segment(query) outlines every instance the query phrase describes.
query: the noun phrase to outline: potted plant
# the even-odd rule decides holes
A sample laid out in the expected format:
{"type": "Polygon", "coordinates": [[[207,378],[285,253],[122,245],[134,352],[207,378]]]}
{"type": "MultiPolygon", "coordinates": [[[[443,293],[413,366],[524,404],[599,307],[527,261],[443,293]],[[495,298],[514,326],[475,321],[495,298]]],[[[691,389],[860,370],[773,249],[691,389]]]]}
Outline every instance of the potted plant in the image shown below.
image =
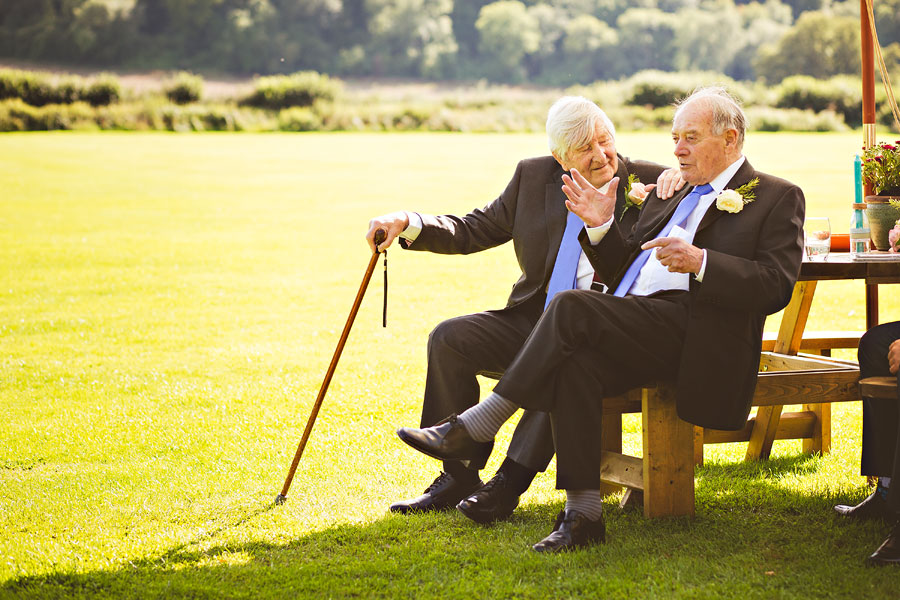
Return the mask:
{"type": "Polygon", "coordinates": [[[885,251],[890,248],[888,235],[900,215],[900,139],[894,144],[882,142],[865,149],[862,158],[862,176],[864,181],[872,186],[876,195],[866,196],[866,212],[870,227],[872,240],[877,250],[885,251]]]}

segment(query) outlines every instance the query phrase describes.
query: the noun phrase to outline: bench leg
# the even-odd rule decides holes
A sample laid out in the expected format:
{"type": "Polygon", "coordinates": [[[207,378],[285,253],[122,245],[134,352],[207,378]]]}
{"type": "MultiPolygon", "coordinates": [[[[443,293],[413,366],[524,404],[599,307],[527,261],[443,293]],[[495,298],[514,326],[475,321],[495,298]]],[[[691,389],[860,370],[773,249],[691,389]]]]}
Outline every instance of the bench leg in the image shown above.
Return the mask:
{"type": "Polygon", "coordinates": [[[645,389],[642,397],[643,442],[644,516],[650,517],[694,515],[694,427],[677,417],[674,388],[667,385],[661,385],[655,389],[645,389]]]}
{"type": "MultiPolygon", "coordinates": [[[[601,428],[601,440],[602,450],[613,452],[618,454],[622,454],[622,413],[616,414],[607,414],[603,416],[601,428]]],[[[619,492],[622,488],[621,486],[606,482],[602,482],[600,489],[603,496],[607,496],[619,492]]]]}
{"type": "Polygon", "coordinates": [[[812,438],[804,438],[802,441],[802,452],[811,454],[814,453],[824,454],[830,452],[831,442],[831,404],[827,403],[822,403],[818,404],[813,404],[803,405],[803,410],[810,411],[816,415],[816,421],[812,438]]]}
{"type": "Polygon", "coordinates": [[[694,462],[695,466],[703,466],[704,456],[703,450],[704,446],[704,428],[695,425],[694,430],[694,462]]]}

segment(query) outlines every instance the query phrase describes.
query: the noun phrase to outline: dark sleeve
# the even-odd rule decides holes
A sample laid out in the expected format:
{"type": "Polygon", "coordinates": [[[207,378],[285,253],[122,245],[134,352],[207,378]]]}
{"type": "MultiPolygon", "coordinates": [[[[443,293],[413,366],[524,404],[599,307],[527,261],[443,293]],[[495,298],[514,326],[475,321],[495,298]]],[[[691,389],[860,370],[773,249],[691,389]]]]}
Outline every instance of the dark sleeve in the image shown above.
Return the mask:
{"type": "Polygon", "coordinates": [[[422,250],[444,254],[469,254],[497,246],[512,239],[519,192],[523,177],[523,162],[520,161],[512,178],[501,195],[483,208],[474,210],[464,216],[420,214],[423,225],[422,231],[413,243],[403,243],[403,247],[413,250],[422,250]]]}
{"type": "Polygon", "coordinates": [[[707,264],[702,283],[698,285],[698,300],[762,314],[771,314],[785,307],[791,298],[793,287],[798,277],[803,254],[803,235],[802,230],[805,212],[805,202],[803,194],[799,187],[792,185],[784,187],[759,226],[760,233],[754,256],[746,259],[707,248],[707,264]]]}

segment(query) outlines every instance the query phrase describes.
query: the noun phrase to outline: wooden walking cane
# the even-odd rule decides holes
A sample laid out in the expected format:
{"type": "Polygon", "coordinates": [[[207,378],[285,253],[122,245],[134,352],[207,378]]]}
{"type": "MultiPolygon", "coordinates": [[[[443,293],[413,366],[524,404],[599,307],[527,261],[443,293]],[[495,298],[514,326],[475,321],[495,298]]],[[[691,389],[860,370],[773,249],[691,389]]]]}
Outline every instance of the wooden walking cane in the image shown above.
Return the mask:
{"type": "Polygon", "coordinates": [[[380,229],[375,232],[374,239],[376,249],[371,258],[335,351],[309,418],[301,440],[298,446],[281,492],[275,499],[275,505],[285,504],[288,491],[317,416],[347,339],[376,265],[380,253],[377,249],[378,245],[382,243],[386,237],[385,231],[380,229]]]}

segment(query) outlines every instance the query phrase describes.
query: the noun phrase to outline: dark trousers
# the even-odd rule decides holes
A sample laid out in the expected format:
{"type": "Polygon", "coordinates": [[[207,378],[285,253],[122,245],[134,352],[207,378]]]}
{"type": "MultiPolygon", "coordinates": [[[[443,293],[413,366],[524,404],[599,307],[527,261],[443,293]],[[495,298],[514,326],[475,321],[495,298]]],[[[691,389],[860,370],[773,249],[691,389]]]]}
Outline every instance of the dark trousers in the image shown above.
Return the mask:
{"type": "MultiPolygon", "coordinates": [[[[900,512],[900,449],[900,392],[897,400],[863,398],[863,431],[861,473],[867,476],[884,476],[893,478],[888,499],[892,507],[900,512]]],[[[860,341],[858,352],[861,378],[876,376],[890,376],[887,354],[891,343],[900,338],[900,321],[875,326],[864,334],[860,341]]]]}
{"type": "Polygon", "coordinates": [[[557,487],[561,489],[598,489],[600,485],[602,398],[621,393],[633,387],[655,381],[673,380],[677,377],[689,312],[689,294],[681,291],[665,292],[649,297],[619,297],[586,290],[575,290],[557,294],[494,390],[511,401],[527,409],[550,412],[557,459],[557,487]]]}
{"type": "MultiPolygon", "coordinates": [[[[453,318],[442,322],[430,334],[428,344],[428,362],[421,427],[429,427],[454,413],[458,414],[478,403],[480,390],[476,375],[500,377],[521,347],[541,315],[544,299],[540,294],[522,304],[501,310],[489,311],[453,318]]],[[[554,454],[549,415],[541,412],[526,411],[515,430],[506,455],[517,463],[537,472],[545,470],[554,454]]],[[[445,470],[451,472],[458,468],[445,462],[445,470]]]]}

